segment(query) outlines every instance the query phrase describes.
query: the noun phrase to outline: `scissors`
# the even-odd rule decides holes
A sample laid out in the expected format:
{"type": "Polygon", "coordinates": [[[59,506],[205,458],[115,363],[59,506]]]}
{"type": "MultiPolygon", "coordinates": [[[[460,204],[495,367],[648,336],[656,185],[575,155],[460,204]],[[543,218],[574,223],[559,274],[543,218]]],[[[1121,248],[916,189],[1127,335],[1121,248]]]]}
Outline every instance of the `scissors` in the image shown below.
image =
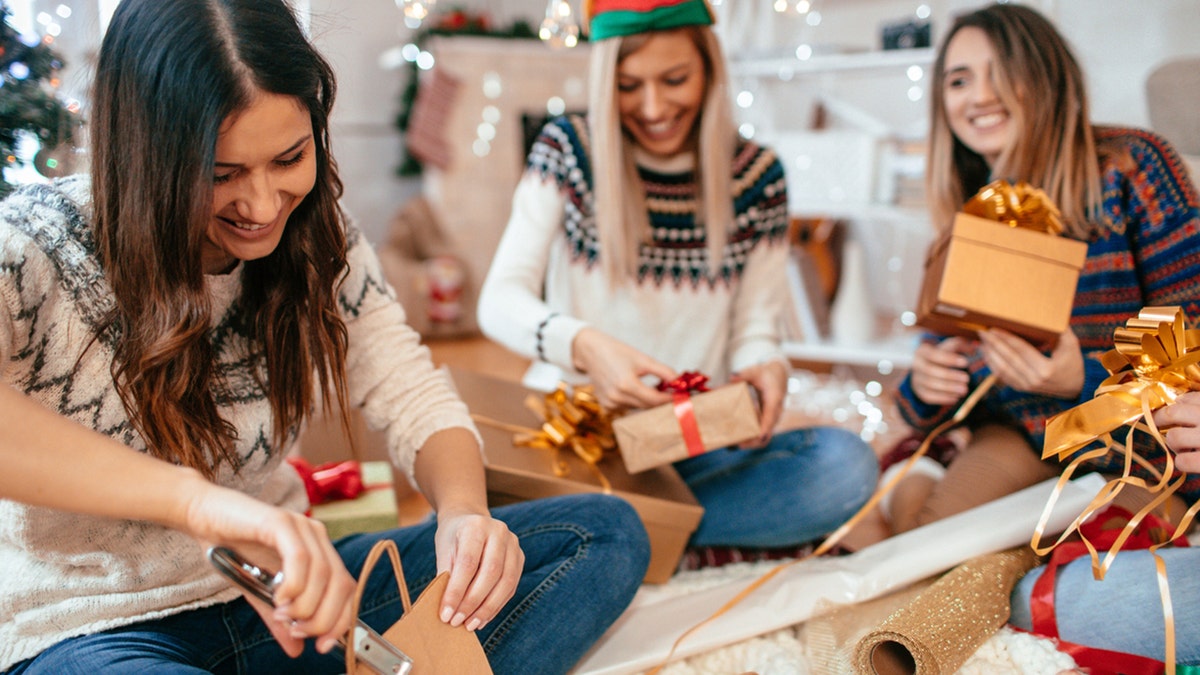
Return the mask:
{"type": "MultiPolygon", "coordinates": [[[[211,547],[207,553],[210,562],[226,577],[254,597],[272,606],[274,591],[283,580],[283,572],[272,572],[244,560],[236,552],[224,547],[211,547]]],[[[351,629],[350,634],[359,661],[381,675],[410,675],[414,662],[404,653],[359,619],[351,629]]],[[[339,645],[344,647],[345,641],[339,639],[339,645]]]]}

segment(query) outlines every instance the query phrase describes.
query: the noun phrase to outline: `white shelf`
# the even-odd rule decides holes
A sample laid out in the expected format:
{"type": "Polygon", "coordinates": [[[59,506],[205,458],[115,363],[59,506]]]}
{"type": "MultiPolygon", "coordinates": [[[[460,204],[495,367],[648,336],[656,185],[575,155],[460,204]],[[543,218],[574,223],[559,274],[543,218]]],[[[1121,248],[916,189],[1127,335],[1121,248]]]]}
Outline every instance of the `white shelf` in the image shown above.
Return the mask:
{"type": "Polygon", "coordinates": [[[933,63],[937,52],[932,48],[882,50],[855,53],[815,55],[808,59],[800,59],[794,56],[755,57],[731,60],[730,73],[735,76],[748,77],[784,77],[808,73],[885,70],[908,67],[914,65],[926,66],[933,63]]]}
{"type": "Polygon", "coordinates": [[[892,372],[911,368],[913,354],[919,341],[919,335],[915,332],[909,335],[894,336],[866,344],[839,344],[828,340],[814,341],[797,341],[785,342],[782,347],[786,356],[795,360],[826,363],[889,368],[892,372]]]}
{"type": "Polygon", "coordinates": [[[805,218],[829,218],[851,220],[883,220],[894,221],[898,220],[926,222],[930,219],[927,209],[916,207],[906,207],[877,203],[835,202],[831,201],[819,202],[810,200],[788,206],[790,215],[805,218]]]}

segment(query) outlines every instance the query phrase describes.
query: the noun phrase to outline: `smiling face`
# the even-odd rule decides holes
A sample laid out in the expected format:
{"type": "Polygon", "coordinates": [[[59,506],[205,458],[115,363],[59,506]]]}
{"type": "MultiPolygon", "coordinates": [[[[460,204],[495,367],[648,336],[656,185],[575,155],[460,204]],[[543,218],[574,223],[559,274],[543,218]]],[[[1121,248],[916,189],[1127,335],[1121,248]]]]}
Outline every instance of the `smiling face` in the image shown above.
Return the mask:
{"type": "Polygon", "coordinates": [[[997,61],[995,49],[984,31],[975,27],[964,27],[954,34],[947,46],[943,76],[943,93],[946,118],[951,131],[963,144],[983,157],[989,166],[994,166],[997,159],[1016,136],[1016,123],[1010,111],[1010,104],[1002,100],[995,86],[997,61]]]}
{"type": "Polygon", "coordinates": [[[694,139],[693,130],[702,108],[707,88],[707,77],[703,56],[688,32],[683,30],[650,34],[644,45],[622,59],[617,66],[617,98],[622,128],[647,152],[660,156],[671,156],[689,147],[694,139]]]}
{"type": "Polygon", "coordinates": [[[202,249],[204,271],[208,274],[225,272],[239,260],[253,260],[267,256],[278,246],[290,215],[314,186],[316,178],[313,131],[309,111],[294,97],[260,92],[247,108],[226,118],[220,129],[215,149],[213,217],[208,225],[202,249]]]}

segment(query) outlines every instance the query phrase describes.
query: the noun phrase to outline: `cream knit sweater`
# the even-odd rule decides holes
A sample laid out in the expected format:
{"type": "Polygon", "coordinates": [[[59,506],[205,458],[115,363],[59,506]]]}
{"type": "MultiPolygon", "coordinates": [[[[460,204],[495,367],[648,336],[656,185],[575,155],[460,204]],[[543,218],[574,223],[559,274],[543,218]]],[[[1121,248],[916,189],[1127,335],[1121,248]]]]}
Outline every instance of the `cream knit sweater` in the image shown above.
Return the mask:
{"type": "MultiPolygon", "coordinates": [[[[186,535],[153,524],[84,516],[0,500],[0,671],[64,639],[231,600],[239,595],[206,562],[199,544],[186,535]]],[[[141,451],[146,446],[127,418],[111,379],[112,341],[107,334],[85,351],[98,320],[114,302],[97,260],[89,224],[89,184],[86,177],[70,177],[48,186],[25,187],[0,204],[0,365],[3,381],[52,409],[141,451]]],[[[355,228],[348,231],[350,273],[341,287],[339,302],[349,333],[348,373],[351,403],[362,408],[370,425],[386,429],[392,460],[410,476],[416,452],[433,433],[452,426],[475,430],[466,410],[411,329],[381,273],[374,251],[355,228]]],[[[300,510],[307,507],[304,489],[293,469],[282,460],[291,447],[274,447],[270,406],[251,371],[258,365],[238,320],[241,265],[232,274],[207,277],[213,312],[212,339],[224,385],[216,395],[223,417],[236,427],[241,470],[221,466],[217,482],[286,508],[300,510]]]]}

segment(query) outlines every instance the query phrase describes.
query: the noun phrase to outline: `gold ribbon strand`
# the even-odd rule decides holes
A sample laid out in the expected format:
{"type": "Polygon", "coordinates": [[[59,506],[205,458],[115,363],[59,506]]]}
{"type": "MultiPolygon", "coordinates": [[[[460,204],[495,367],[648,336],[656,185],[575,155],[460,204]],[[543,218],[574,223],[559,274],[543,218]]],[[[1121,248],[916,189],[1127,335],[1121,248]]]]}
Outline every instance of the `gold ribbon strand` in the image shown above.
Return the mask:
{"type": "MultiPolygon", "coordinates": [[[[1090,553],[1094,578],[1102,581],[1120,549],[1146,515],[1164,506],[1186,480],[1188,475],[1175,471],[1173,456],[1153,419],[1153,411],[1173,403],[1180,394],[1200,389],[1200,330],[1186,328],[1186,316],[1180,306],[1143,307],[1139,314],[1114,331],[1114,348],[1100,358],[1110,375],[1100,384],[1091,400],[1048,419],[1042,458],[1066,461],[1073,453],[1098,440],[1101,446],[1079,453],[1064,469],[1046,505],[1030,542],[1037,554],[1046,555],[1077,531],[1083,522],[1110,504],[1127,485],[1147,490],[1153,497],[1126,525],[1101,560],[1098,550],[1082,533],[1079,537],[1090,553]],[[1046,524],[1065,485],[1080,465],[1115,451],[1124,453],[1123,474],[1109,481],[1053,544],[1042,546],[1046,524]],[[1147,432],[1166,455],[1165,472],[1160,472],[1133,449],[1135,430],[1147,432]],[[1153,484],[1131,474],[1135,462],[1157,479],[1153,484]],[[1122,445],[1113,441],[1112,432],[1124,426],[1130,427],[1122,445]]],[[[1200,507],[1200,502],[1189,508],[1168,539],[1147,549],[1153,555],[1164,614],[1167,673],[1175,673],[1174,619],[1165,564],[1157,550],[1185,534],[1200,507]]]]}

